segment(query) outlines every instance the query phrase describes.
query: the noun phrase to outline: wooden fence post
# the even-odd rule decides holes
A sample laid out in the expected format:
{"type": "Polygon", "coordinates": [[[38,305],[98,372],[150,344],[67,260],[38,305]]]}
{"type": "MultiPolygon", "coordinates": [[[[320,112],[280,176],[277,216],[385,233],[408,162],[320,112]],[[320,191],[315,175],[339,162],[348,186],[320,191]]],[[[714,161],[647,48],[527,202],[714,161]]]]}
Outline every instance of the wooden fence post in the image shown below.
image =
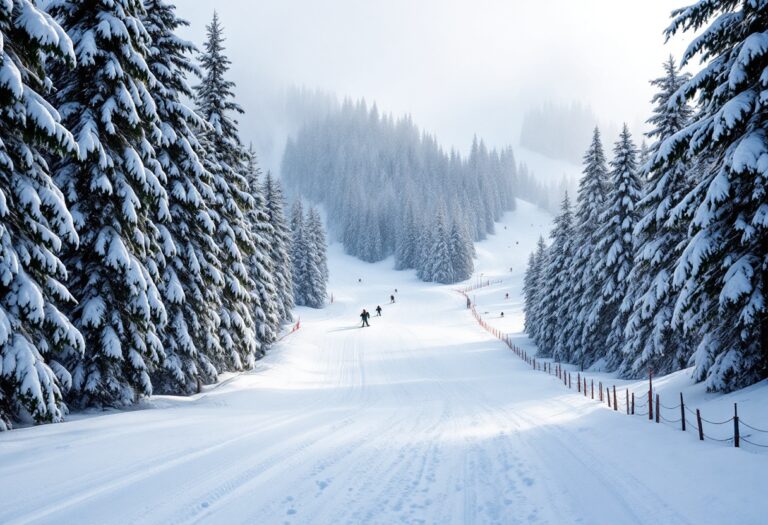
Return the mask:
{"type": "Polygon", "coordinates": [[[603,402],[603,397],[602,382],[599,382],[599,401],[602,402],[603,402]]]}
{"type": "Polygon", "coordinates": [[[592,378],[591,383],[591,399],[594,400],[594,381],[592,378]]]}
{"type": "Polygon", "coordinates": [[[648,392],[648,406],[649,416],[648,416],[650,421],[653,421],[653,407],[652,392],[650,389],[648,392]]]}
{"type": "Polygon", "coordinates": [[[583,387],[584,396],[587,397],[587,381],[585,377],[583,380],[584,383],[583,384],[584,389],[583,387]]]}
{"type": "Polygon", "coordinates": [[[655,416],[656,420],[656,424],[660,422],[660,396],[657,392],[656,397],[656,412],[655,416]]]}
{"type": "Polygon", "coordinates": [[[568,388],[570,389],[572,388],[571,381],[571,375],[569,371],[568,374],[568,388]]]}
{"type": "Polygon", "coordinates": [[[634,392],[632,392],[631,397],[631,415],[635,415],[635,397],[634,392]]]}
{"type": "Polygon", "coordinates": [[[649,389],[648,394],[649,420],[652,421],[653,419],[653,405],[652,390],[653,392],[652,383],[652,376],[653,372],[652,368],[649,368],[649,389]]]}
{"type": "Polygon", "coordinates": [[[577,387],[578,393],[581,393],[581,378],[580,373],[577,373],[577,387]]]}
{"type": "Polygon", "coordinates": [[[698,429],[699,437],[700,441],[704,441],[704,436],[701,417],[699,409],[696,409],[696,413],[698,429]]]}
{"type": "Polygon", "coordinates": [[[681,413],[682,431],[685,433],[686,429],[685,408],[683,394],[684,393],[680,392],[680,399],[681,413]]]}
{"type": "Polygon", "coordinates": [[[611,400],[610,389],[607,385],[606,387],[607,395],[607,402],[609,409],[611,406],[611,400]]]}
{"type": "Polygon", "coordinates": [[[739,424],[739,418],[738,414],[737,403],[734,403],[734,446],[738,448],[740,446],[739,441],[740,441],[739,424]]]}
{"type": "Polygon", "coordinates": [[[617,386],[613,385],[613,405],[614,411],[618,411],[617,402],[616,387],[617,386]]]}
{"type": "Polygon", "coordinates": [[[626,408],[626,412],[628,416],[629,414],[629,391],[627,387],[625,394],[626,408]]]}

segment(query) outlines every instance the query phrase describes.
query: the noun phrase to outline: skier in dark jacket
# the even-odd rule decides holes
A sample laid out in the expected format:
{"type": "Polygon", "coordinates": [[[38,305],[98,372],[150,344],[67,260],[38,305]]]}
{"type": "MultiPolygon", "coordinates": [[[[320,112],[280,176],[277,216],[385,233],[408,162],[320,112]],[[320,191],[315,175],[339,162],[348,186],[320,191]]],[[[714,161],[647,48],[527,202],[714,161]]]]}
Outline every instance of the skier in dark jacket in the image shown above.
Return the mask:
{"type": "Polygon", "coordinates": [[[395,303],[395,296],[393,295],[390,296],[391,304],[394,303],[395,303]]]}
{"type": "Polygon", "coordinates": [[[360,316],[362,320],[362,327],[370,326],[368,322],[369,316],[370,318],[370,313],[366,311],[368,310],[363,309],[362,314],[361,312],[360,316]]]}
{"type": "Polygon", "coordinates": [[[377,316],[381,316],[382,309],[380,305],[379,304],[376,308],[377,316]]]}

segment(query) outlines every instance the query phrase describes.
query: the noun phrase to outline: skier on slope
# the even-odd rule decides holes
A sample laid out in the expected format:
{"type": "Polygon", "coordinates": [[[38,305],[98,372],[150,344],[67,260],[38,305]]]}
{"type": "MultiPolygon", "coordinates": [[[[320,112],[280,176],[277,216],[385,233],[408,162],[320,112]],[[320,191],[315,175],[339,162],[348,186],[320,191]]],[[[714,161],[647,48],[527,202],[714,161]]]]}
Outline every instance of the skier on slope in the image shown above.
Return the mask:
{"type": "Polygon", "coordinates": [[[376,308],[377,316],[381,316],[382,309],[380,305],[379,304],[376,308]]]}
{"type": "Polygon", "coordinates": [[[370,326],[368,322],[369,316],[370,318],[370,313],[366,311],[368,310],[363,309],[362,314],[361,312],[360,316],[362,320],[362,323],[361,327],[363,327],[370,326]]]}
{"type": "Polygon", "coordinates": [[[391,304],[395,303],[395,297],[396,296],[392,295],[390,297],[391,302],[389,303],[391,304]]]}

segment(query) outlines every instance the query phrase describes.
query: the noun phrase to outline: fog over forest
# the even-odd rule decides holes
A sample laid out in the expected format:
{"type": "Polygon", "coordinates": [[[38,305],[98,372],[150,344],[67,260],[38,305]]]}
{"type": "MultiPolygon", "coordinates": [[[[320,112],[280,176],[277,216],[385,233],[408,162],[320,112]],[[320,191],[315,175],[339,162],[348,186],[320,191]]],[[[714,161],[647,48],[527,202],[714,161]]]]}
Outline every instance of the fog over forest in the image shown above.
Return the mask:
{"type": "MultiPolygon", "coordinates": [[[[278,170],[285,136],[296,129],[304,113],[296,110],[296,98],[288,92],[297,87],[342,98],[364,99],[395,115],[410,114],[418,125],[435,136],[442,145],[468,153],[475,133],[493,147],[517,146],[525,113],[548,104],[567,106],[575,102],[591,109],[607,133],[626,121],[635,135],[644,130],[653,91],[648,83],[670,52],[680,56],[686,42],[676,37],[665,46],[663,33],[671,10],[680,6],[672,0],[627,1],[598,0],[585,4],[560,0],[539,2],[404,0],[382,3],[336,0],[320,3],[304,0],[269,2],[230,0],[215,5],[225,29],[227,53],[232,61],[231,78],[237,85],[236,94],[248,117],[241,119],[243,139],[252,141],[264,167],[278,170]]],[[[178,6],[179,14],[192,22],[181,34],[200,45],[213,10],[210,3],[186,0],[178,6]]],[[[328,100],[323,96],[314,99],[321,109],[328,100]]],[[[581,150],[589,145],[589,129],[581,150]]]]}

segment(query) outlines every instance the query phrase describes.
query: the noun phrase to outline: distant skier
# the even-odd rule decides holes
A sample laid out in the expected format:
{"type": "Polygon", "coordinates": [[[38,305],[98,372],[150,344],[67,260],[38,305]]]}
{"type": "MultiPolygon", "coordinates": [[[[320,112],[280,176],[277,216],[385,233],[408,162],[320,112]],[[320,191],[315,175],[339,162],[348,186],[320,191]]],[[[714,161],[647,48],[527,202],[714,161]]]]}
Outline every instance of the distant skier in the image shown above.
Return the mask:
{"type": "Polygon", "coordinates": [[[358,282],[361,283],[362,281],[361,277],[360,279],[359,277],[358,282]]]}
{"type": "Polygon", "coordinates": [[[376,308],[377,316],[381,316],[382,309],[380,305],[379,304],[376,308]]]}
{"type": "Polygon", "coordinates": [[[390,304],[396,303],[395,302],[395,297],[396,296],[392,295],[390,297],[391,300],[390,304]]]}
{"type": "Polygon", "coordinates": [[[362,314],[361,312],[360,316],[362,320],[362,323],[361,327],[368,327],[370,326],[368,320],[370,316],[370,313],[366,311],[368,310],[363,309],[362,314]]]}
{"type": "Polygon", "coordinates": [[[501,318],[504,318],[504,312],[501,312],[501,318]]]}
{"type": "Polygon", "coordinates": [[[398,290],[396,287],[394,291],[395,291],[395,294],[399,293],[398,292],[398,290]]]}
{"type": "Polygon", "coordinates": [[[471,301],[467,296],[467,309],[470,309],[471,307],[471,301]]]}
{"type": "Polygon", "coordinates": [[[508,300],[509,298],[509,293],[506,293],[505,295],[505,299],[508,300]]]}

